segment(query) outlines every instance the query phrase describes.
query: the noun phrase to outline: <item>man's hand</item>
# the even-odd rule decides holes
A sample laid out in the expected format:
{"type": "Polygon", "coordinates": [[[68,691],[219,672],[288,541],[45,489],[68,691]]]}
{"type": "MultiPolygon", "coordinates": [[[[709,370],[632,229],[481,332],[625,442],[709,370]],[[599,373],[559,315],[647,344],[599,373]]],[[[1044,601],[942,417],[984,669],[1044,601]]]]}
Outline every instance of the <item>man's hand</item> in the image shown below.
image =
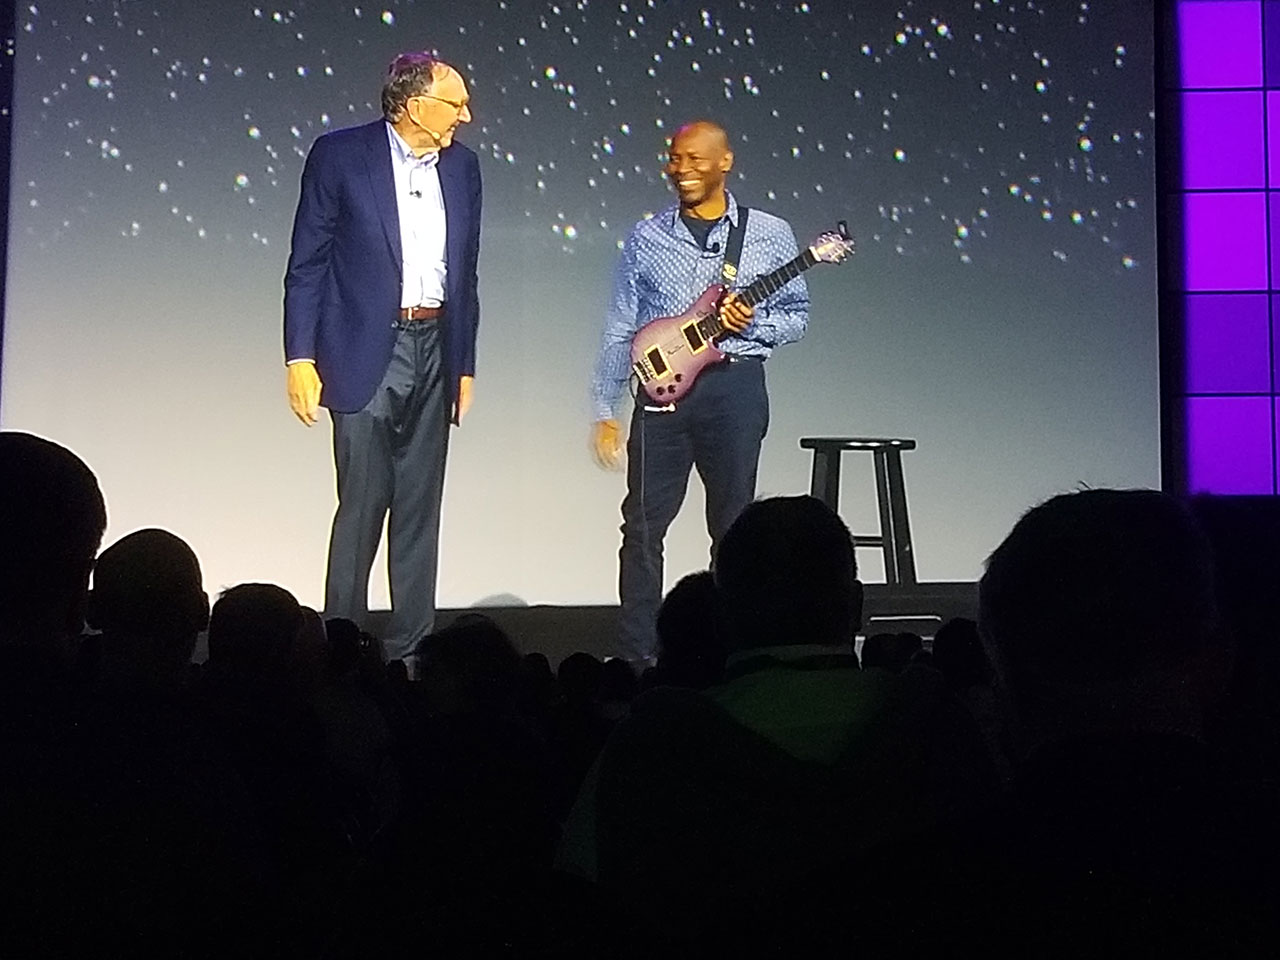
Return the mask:
{"type": "Polygon", "coordinates": [[[459,378],[458,397],[455,410],[456,415],[455,421],[460,424],[472,405],[474,376],[464,375],[459,378]]]}
{"type": "Polygon", "coordinates": [[[722,301],[720,309],[720,318],[725,327],[732,333],[740,334],[749,326],[754,316],[754,308],[741,301],[736,292],[731,292],[722,301]]]}
{"type": "Polygon", "coordinates": [[[294,414],[307,426],[312,426],[317,422],[319,402],[322,385],[313,361],[298,361],[287,366],[287,390],[290,406],[294,414]]]}
{"type": "Polygon", "coordinates": [[[595,460],[602,469],[615,470],[621,466],[623,449],[622,428],[617,418],[594,422],[591,433],[592,447],[595,460]]]}

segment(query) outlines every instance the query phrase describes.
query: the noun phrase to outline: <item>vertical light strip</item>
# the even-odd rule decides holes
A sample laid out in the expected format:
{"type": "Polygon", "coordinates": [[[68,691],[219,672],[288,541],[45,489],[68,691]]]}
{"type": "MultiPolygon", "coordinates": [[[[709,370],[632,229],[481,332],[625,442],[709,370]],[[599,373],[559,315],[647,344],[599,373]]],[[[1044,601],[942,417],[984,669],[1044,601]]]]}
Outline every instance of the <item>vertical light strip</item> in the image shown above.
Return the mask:
{"type": "Polygon", "coordinates": [[[1184,411],[1187,485],[1192,492],[1235,494],[1277,493],[1277,412],[1275,338],[1280,297],[1280,205],[1280,178],[1272,177],[1272,164],[1280,165],[1280,154],[1272,154],[1272,107],[1280,103],[1270,89],[1280,87],[1280,70],[1268,70],[1267,28],[1280,30],[1280,11],[1264,11],[1264,0],[1179,0],[1176,13],[1181,166],[1173,186],[1181,201],[1184,257],[1181,274],[1186,357],[1184,411]]]}

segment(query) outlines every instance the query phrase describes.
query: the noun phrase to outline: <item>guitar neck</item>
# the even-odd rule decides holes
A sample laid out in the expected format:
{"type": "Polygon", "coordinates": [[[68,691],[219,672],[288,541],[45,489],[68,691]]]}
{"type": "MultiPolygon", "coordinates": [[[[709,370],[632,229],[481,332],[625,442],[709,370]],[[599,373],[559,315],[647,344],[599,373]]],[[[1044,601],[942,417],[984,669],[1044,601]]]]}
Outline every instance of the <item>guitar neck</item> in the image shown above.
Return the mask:
{"type": "Polygon", "coordinates": [[[780,289],[786,284],[819,262],[810,249],[806,250],[787,263],[754,281],[744,289],[738,292],[738,298],[747,305],[753,307],[780,289]]]}
{"type": "MultiPolygon", "coordinates": [[[[758,278],[745,288],[736,292],[737,298],[748,306],[754,307],[793,279],[819,262],[810,249],[806,249],[795,258],[769,273],[758,278]]],[[[721,337],[727,333],[717,314],[712,314],[699,323],[699,328],[703,335],[708,339],[721,337]]]]}

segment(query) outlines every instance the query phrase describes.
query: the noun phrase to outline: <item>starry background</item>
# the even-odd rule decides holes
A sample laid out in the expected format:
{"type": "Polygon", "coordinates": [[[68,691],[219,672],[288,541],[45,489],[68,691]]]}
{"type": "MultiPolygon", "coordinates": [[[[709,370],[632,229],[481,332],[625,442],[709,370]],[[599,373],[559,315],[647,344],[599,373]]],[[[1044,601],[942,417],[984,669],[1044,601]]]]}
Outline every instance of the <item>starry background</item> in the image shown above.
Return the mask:
{"type": "MultiPolygon", "coordinates": [[[[659,170],[665,138],[686,119],[709,116],[729,128],[737,159],[731,187],[742,201],[787,217],[802,243],[845,218],[860,247],[850,264],[813,270],[811,334],[769,364],[773,418],[761,465],[761,493],[797,492],[808,486],[801,434],[910,435],[921,447],[905,457],[918,564],[924,579],[969,579],[1009,525],[1030,503],[1081,484],[1155,485],[1158,481],[1151,12],[1139,3],[976,0],[813,2],[448,2],[176,4],[69,0],[18,6],[9,300],[3,376],[4,426],[37,430],[72,444],[99,470],[112,514],[111,539],[141,525],[166,525],[192,540],[213,586],[253,578],[279,581],[313,603],[319,598],[332,489],[327,429],[302,430],[287,411],[280,368],[280,288],[302,160],[323,131],[373,119],[384,65],[401,49],[432,48],[469,78],[475,120],[459,137],[480,153],[486,192],[481,274],[482,321],[476,410],[452,440],[440,601],[455,606],[509,595],[531,602],[612,602],[620,477],[595,471],[586,457],[587,384],[614,257],[630,224],[671,199],[659,170]]],[[[669,541],[669,577],[706,564],[697,480],[669,541]]],[[[875,530],[869,463],[847,463],[844,513],[856,530],[875,530]]],[[[865,554],[867,579],[880,575],[874,553],[865,554]]]]}

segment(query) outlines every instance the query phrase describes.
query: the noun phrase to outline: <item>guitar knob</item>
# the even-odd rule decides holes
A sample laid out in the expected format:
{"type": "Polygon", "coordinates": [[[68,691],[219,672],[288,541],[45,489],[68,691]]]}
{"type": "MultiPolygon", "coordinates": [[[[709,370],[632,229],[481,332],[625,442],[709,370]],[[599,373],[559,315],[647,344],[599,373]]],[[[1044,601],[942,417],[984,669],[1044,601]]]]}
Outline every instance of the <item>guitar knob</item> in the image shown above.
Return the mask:
{"type": "Polygon", "coordinates": [[[684,375],[680,373],[676,373],[674,378],[677,383],[683,382],[684,375]]]}

